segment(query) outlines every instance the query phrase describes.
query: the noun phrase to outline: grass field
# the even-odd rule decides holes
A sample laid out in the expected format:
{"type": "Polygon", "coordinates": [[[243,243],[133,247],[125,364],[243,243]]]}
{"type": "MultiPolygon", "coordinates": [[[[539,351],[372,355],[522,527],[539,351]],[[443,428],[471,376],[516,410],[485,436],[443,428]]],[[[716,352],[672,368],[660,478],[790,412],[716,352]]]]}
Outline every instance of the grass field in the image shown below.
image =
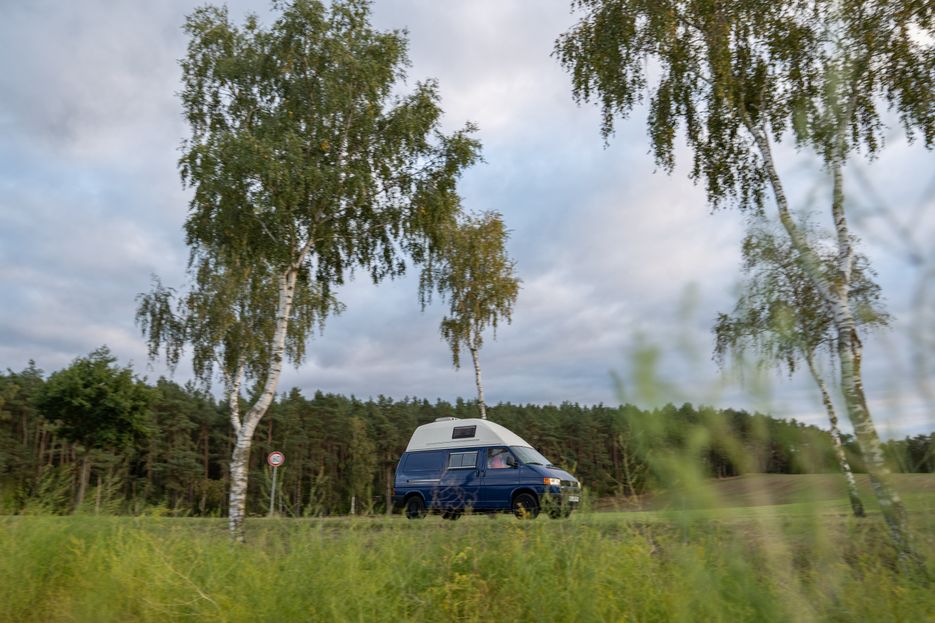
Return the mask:
{"type": "MultiPolygon", "coordinates": [[[[758,507],[777,507],[772,510],[781,513],[788,505],[805,505],[812,511],[816,505],[823,512],[849,512],[850,507],[843,478],[838,473],[796,475],[774,474],[752,474],[733,478],[706,480],[703,487],[689,492],[677,490],[643,496],[638,499],[603,499],[594,505],[595,510],[649,511],[699,509],[734,509],[758,507]]],[[[935,511],[935,474],[892,474],[893,484],[910,507],[918,511],[935,511]]],[[[856,479],[860,496],[867,510],[873,511],[879,508],[871,490],[868,475],[856,474],[856,479]]]]}
{"type": "MultiPolygon", "coordinates": [[[[509,516],[470,516],[453,523],[434,517],[412,522],[401,518],[251,519],[246,547],[228,543],[223,520],[140,517],[0,517],[0,621],[690,621],[931,621],[935,612],[935,592],[930,585],[898,575],[878,515],[857,521],[846,514],[846,500],[827,496],[820,477],[754,477],[709,483],[723,506],[676,511],[659,496],[652,511],[578,513],[568,520],[519,521],[509,516]]],[[[929,561],[935,560],[935,478],[901,482],[919,545],[929,561]]]]}

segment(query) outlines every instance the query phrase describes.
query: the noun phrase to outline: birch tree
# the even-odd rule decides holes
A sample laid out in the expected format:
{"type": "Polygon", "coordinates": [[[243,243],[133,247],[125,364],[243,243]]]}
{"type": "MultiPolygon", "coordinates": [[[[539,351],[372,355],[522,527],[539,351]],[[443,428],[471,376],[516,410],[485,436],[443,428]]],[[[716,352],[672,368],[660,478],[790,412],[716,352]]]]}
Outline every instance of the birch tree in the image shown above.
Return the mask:
{"type": "Polygon", "coordinates": [[[455,133],[442,133],[438,89],[433,81],[420,82],[400,96],[407,59],[405,34],[401,31],[379,32],[369,25],[369,3],[364,0],[340,0],[328,4],[315,0],[273,4],[280,14],[267,29],[252,15],[240,27],[232,23],[225,8],[207,6],[194,11],[184,26],[190,42],[182,63],[182,103],[191,134],[183,143],[179,167],[183,184],[193,191],[185,232],[188,246],[190,287],[179,293],[156,282],[151,292],[140,297],[137,317],[153,358],[163,351],[170,365],[176,365],[186,345],[190,347],[195,376],[208,383],[217,375],[223,380],[236,440],[230,462],[229,527],[233,538],[243,542],[249,454],[253,434],[274,398],[284,362],[301,363],[312,331],[341,308],[333,292],[358,268],[376,281],[404,273],[407,258],[421,264],[437,253],[442,231],[461,209],[455,183],[463,170],[478,158],[479,147],[470,124],[455,133]]]}
{"type": "MultiPolygon", "coordinates": [[[[722,367],[729,353],[742,358],[744,351],[753,350],[759,355],[758,363],[768,366],[783,366],[791,376],[803,363],[819,391],[830,424],[830,433],[836,458],[846,481],[850,503],[855,516],[864,518],[865,512],[843,444],[836,412],[823,375],[819,371],[815,358],[826,354],[834,360],[836,336],[833,317],[799,263],[789,241],[780,237],[766,223],[758,223],[743,241],[743,269],[746,277],[741,294],[731,314],[719,314],[715,327],[715,358],[722,367]]],[[[865,257],[856,255],[850,287],[849,298],[856,312],[855,319],[858,328],[865,330],[886,325],[889,317],[881,308],[879,286],[871,280],[872,272],[865,257]]],[[[829,247],[809,235],[810,243],[819,250],[825,271],[834,271],[835,256],[829,247]]],[[[804,232],[811,233],[810,226],[799,224],[804,232]]]]}
{"type": "Polygon", "coordinates": [[[449,231],[444,252],[435,266],[425,273],[422,283],[423,292],[430,293],[433,286],[448,300],[449,308],[440,325],[441,335],[450,347],[455,368],[460,368],[462,347],[470,352],[474,369],[479,412],[482,419],[487,419],[479,355],[479,351],[483,344],[483,334],[489,328],[496,334],[497,325],[504,320],[511,322],[512,309],[518,295],[520,281],[515,275],[515,264],[506,251],[505,244],[509,236],[500,215],[494,212],[488,212],[478,215],[468,215],[449,231]]]}
{"type": "Polygon", "coordinates": [[[861,367],[863,353],[850,296],[855,256],[854,239],[849,229],[844,180],[848,159],[856,154],[871,157],[882,147],[885,115],[897,118],[910,140],[921,136],[928,149],[935,141],[935,108],[933,104],[935,7],[924,0],[864,2],[860,0],[741,0],[734,2],[683,0],[573,0],[572,5],[583,13],[579,22],[556,40],[555,55],[572,76],[573,94],[578,102],[596,100],[602,108],[602,134],[609,139],[617,117],[625,117],[649,95],[648,130],[656,162],[665,172],[673,171],[677,130],[681,124],[692,155],[691,178],[703,182],[713,208],[732,203],[756,214],[771,204],[808,278],[834,318],[842,394],[892,540],[907,568],[918,568],[909,533],[905,508],[891,485],[880,442],[865,396],[861,367]],[[821,257],[797,225],[776,156],[775,145],[786,140],[819,156],[833,185],[827,213],[835,228],[835,272],[823,271],[821,257]]]}

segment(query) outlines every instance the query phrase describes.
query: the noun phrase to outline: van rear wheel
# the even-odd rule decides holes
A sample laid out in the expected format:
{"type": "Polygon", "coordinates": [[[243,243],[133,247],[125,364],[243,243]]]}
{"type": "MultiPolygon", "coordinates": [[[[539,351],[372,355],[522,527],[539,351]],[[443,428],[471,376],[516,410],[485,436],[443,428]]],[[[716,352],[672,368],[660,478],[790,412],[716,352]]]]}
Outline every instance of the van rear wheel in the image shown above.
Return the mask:
{"type": "Polygon", "coordinates": [[[405,508],[405,514],[408,519],[422,519],[425,515],[425,506],[424,502],[420,496],[416,495],[411,497],[406,501],[405,508]]]}
{"type": "Polygon", "coordinates": [[[532,494],[526,493],[521,493],[514,498],[512,505],[513,514],[520,519],[535,519],[539,513],[539,506],[537,500],[532,494]]]}

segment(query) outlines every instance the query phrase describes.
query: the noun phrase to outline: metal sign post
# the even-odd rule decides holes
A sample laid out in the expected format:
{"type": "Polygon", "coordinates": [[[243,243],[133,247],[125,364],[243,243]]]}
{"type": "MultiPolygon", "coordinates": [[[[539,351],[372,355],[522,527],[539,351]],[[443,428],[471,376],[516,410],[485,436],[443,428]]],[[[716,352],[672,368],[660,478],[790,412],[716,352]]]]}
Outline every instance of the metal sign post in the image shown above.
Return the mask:
{"type": "Polygon", "coordinates": [[[269,517],[273,516],[276,487],[277,468],[284,463],[284,454],[278,451],[274,451],[269,454],[267,458],[268,463],[272,468],[272,485],[270,495],[269,517]]]}

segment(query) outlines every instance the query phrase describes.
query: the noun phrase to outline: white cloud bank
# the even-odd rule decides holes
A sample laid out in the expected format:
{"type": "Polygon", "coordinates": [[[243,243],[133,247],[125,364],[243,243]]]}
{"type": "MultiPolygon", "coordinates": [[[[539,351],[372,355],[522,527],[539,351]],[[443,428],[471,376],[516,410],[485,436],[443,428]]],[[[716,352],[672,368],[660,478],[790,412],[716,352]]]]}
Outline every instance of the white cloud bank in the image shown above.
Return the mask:
{"type": "MultiPolygon", "coordinates": [[[[696,360],[667,357],[663,372],[692,400],[716,399],[736,407],[761,406],[736,388],[726,393],[708,356],[710,324],[716,312],[728,310],[738,269],[742,218],[735,212],[708,213],[702,190],[692,185],[682,167],[672,177],[654,172],[641,113],[621,124],[606,150],[599,135],[597,110],[572,103],[568,78],[550,55],[553,39],[573,22],[565,0],[478,0],[464,1],[376,0],[373,19],[379,27],[410,30],[410,82],[432,76],[439,79],[448,128],[478,122],[487,160],[466,175],[462,188],[467,209],[499,209],[512,231],[511,249],[524,282],[513,320],[481,352],[488,395],[491,401],[613,403],[618,399],[610,371],[625,370],[637,334],[665,347],[686,336],[696,343],[696,360]],[[689,320],[679,312],[679,300],[692,283],[698,296],[689,320]]],[[[144,369],[145,347],[133,323],[134,295],[147,289],[151,272],[173,285],[183,285],[186,254],[181,228],[188,201],[176,175],[177,146],[185,130],[176,94],[185,41],[180,27],[195,2],[124,3],[44,1],[0,5],[0,54],[9,60],[0,80],[0,252],[0,366],[20,368],[31,358],[50,371],[106,342],[118,356],[144,369]]],[[[350,394],[434,397],[472,396],[471,371],[455,371],[436,327],[444,310],[437,304],[420,313],[412,277],[374,287],[364,280],[349,284],[340,295],[349,308],[310,343],[308,362],[286,374],[282,386],[350,394]]],[[[894,206],[926,204],[923,213],[931,213],[931,153],[897,140],[869,170],[894,206]]],[[[932,428],[924,408],[912,407],[904,416],[892,409],[887,353],[870,348],[868,387],[894,433],[932,428]]],[[[881,269],[881,282],[895,308],[905,308],[912,282],[903,263],[877,246],[868,250],[881,269]]],[[[806,384],[779,379],[774,389],[776,412],[807,419],[822,414],[806,384]]],[[[240,0],[230,10],[237,21],[249,10],[268,15],[268,3],[240,0]]],[[[816,172],[808,167],[794,193],[803,198],[816,172]]],[[[905,383],[897,393],[904,404],[915,404],[905,383]]],[[[883,225],[868,216],[868,232],[883,225]]],[[[153,363],[150,375],[165,371],[153,363]]]]}

